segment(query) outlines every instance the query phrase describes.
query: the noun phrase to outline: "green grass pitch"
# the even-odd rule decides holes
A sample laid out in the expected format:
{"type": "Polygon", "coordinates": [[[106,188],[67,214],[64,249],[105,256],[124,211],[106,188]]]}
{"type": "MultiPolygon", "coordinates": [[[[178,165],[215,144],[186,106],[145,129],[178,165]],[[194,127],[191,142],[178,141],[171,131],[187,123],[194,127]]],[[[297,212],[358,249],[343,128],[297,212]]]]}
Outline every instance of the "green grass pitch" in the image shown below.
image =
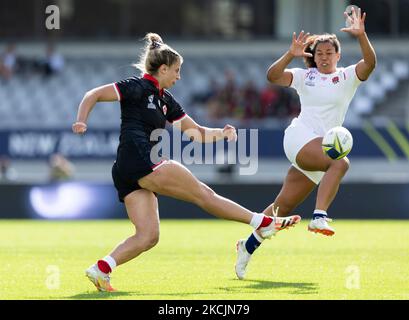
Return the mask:
{"type": "Polygon", "coordinates": [[[15,299],[147,299],[151,300],[214,299],[242,300],[247,299],[409,299],[409,221],[389,221],[337,220],[333,224],[337,231],[333,238],[310,233],[306,230],[307,224],[306,220],[290,230],[282,231],[270,241],[266,241],[254,255],[249,265],[246,280],[237,280],[234,271],[236,240],[247,236],[251,231],[251,227],[238,223],[219,220],[161,220],[161,238],[158,245],[134,260],[117,268],[112,277],[112,285],[120,291],[113,293],[99,293],[84,275],[84,270],[98,259],[108,254],[115,245],[133,232],[132,224],[126,220],[82,221],[52,221],[0,220],[0,300],[15,299]]]}

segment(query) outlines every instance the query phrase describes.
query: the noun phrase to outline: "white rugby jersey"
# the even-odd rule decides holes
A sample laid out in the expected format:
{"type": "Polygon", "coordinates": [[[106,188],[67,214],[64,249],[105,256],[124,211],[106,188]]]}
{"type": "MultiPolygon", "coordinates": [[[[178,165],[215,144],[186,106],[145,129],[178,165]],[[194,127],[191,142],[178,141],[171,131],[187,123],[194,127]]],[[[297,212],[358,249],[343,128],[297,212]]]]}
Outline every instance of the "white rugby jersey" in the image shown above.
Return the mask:
{"type": "Polygon", "coordinates": [[[357,76],[355,69],[356,65],[352,65],[345,68],[337,68],[335,73],[329,74],[322,74],[315,68],[303,69],[299,68],[285,69],[293,74],[292,82],[290,86],[296,90],[300,98],[301,106],[301,111],[299,115],[296,119],[312,129],[318,135],[323,136],[325,132],[332,128],[343,124],[348,107],[358,87],[361,82],[357,76]]]}

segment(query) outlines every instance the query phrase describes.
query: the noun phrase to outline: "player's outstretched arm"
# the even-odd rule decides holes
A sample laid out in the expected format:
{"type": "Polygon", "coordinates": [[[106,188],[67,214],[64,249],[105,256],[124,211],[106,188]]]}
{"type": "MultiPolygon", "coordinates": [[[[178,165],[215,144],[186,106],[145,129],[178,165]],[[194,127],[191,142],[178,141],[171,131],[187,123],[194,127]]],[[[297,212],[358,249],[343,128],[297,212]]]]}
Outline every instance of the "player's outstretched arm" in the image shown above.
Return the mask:
{"type": "Polygon", "coordinates": [[[99,87],[95,88],[87,92],[84,96],[78,108],[77,117],[76,122],[72,126],[73,133],[82,134],[87,130],[87,125],[86,125],[89,114],[97,102],[117,101],[118,97],[113,85],[109,84],[99,87]]]}
{"type": "Polygon", "coordinates": [[[356,72],[359,79],[363,81],[367,80],[372,72],[375,68],[377,60],[375,51],[369,40],[365,31],[365,21],[366,15],[365,11],[361,16],[361,9],[359,8],[357,13],[353,7],[351,16],[344,12],[345,17],[348,19],[350,27],[346,28],[342,28],[341,31],[346,32],[354,36],[358,39],[360,45],[363,58],[356,66],[356,72]]]}
{"type": "Polygon", "coordinates": [[[292,73],[285,70],[290,63],[294,57],[312,57],[312,54],[305,52],[306,47],[311,44],[312,40],[308,41],[309,33],[304,34],[304,31],[301,31],[297,38],[295,31],[293,34],[292,42],[289,50],[280,58],[272,64],[269,68],[267,72],[267,78],[269,82],[279,85],[284,86],[289,86],[292,81],[292,73]]]}
{"type": "Polygon", "coordinates": [[[229,141],[237,141],[237,136],[236,129],[232,126],[227,124],[223,129],[219,128],[210,128],[202,126],[196,123],[193,119],[187,116],[180,121],[174,124],[174,126],[180,129],[184,134],[188,136],[191,140],[203,143],[209,143],[217,141],[222,139],[226,139],[229,141]]]}

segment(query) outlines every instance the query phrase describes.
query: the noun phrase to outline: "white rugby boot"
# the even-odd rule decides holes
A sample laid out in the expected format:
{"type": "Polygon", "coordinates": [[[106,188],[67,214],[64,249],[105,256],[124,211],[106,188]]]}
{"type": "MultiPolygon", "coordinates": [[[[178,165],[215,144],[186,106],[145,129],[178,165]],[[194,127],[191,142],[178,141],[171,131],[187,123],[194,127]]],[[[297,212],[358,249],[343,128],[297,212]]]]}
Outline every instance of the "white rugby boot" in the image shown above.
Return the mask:
{"type": "Polygon", "coordinates": [[[94,264],[85,271],[85,274],[88,278],[95,286],[98,290],[99,291],[112,292],[117,290],[113,288],[112,287],[110,283],[110,275],[106,274],[99,270],[98,265],[94,264]]]}
{"type": "Polygon", "coordinates": [[[308,231],[315,233],[320,233],[327,236],[333,236],[335,232],[336,231],[327,224],[332,221],[332,219],[325,217],[322,218],[312,219],[308,226],[308,231]]]}
{"type": "Polygon", "coordinates": [[[269,226],[264,227],[260,227],[256,230],[259,230],[262,238],[266,239],[270,239],[271,237],[276,235],[277,232],[282,230],[287,229],[290,227],[294,227],[297,223],[301,221],[301,217],[298,215],[294,215],[292,216],[282,217],[272,216],[272,221],[269,226]]]}
{"type": "Polygon", "coordinates": [[[242,280],[245,276],[247,264],[248,264],[250,260],[252,255],[248,253],[245,244],[247,240],[245,239],[238,240],[238,241],[236,245],[237,257],[235,267],[235,271],[238,279],[242,280]]]}

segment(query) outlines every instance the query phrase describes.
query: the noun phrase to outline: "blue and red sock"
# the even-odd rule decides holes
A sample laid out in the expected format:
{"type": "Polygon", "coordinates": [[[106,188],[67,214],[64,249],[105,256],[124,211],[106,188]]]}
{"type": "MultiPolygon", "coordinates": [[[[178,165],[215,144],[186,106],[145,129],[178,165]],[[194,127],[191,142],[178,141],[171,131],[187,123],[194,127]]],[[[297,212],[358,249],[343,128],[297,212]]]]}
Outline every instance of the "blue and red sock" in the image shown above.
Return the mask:
{"type": "Polygon", "coordinates": [[[317,210],[314,210],[313,216],[313,220],[321,218],[326,218],[327,216],[327,212],[323,210],[315,209],[317,210]]]}
{"type": "Polygon", "coordinates": [[[255,230],[249,237],[246,241],[245,245],[246,249],[249,254],[253,254],[256,249],[260,246],[264,239],[257,234],[255,230]]]}

